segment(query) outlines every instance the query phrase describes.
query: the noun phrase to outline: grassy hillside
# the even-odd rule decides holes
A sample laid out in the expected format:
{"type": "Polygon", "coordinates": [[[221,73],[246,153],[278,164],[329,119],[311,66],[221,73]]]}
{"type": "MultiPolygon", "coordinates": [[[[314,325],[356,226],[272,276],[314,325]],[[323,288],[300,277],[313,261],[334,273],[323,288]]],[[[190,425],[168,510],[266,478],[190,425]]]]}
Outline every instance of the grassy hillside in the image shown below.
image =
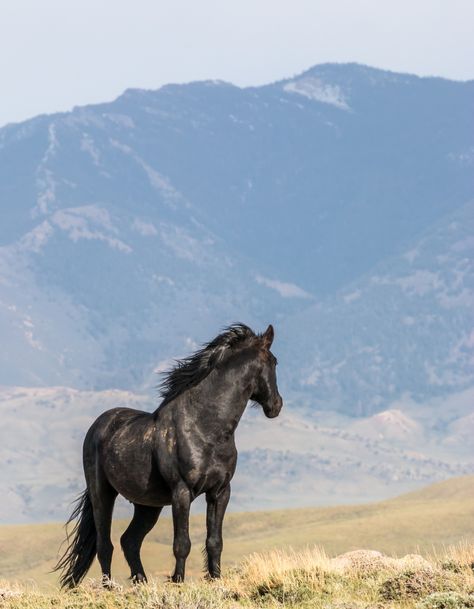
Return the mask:
{"type": "MultiPolygon", "coordinates": [[[[247,554],[285,547],[300,549],[316,545],[321,546],[331,556],[361,548],[372,548],[391,555],[401,555],[414,552],[424,553],[441,552],[448,545],[464,540],[474,543],[474,475],[452,479],[400,497],[382,502],[362,505],[246,513],[228,513],[225,522],[223,565],[227,567],[241,561],[247,554]]],[[[57,575],[49,573],[57,557],[58,548],[64,536],[64,531],[60,523],[11,526],[0,526],[0,576],[10,581],[25,581],[33,579],[43,588],[57,583],[57,575]]],[[[171,547],[172,531],[170,518],[163,518],[147,538],[143,548],[144,565],[149,575],[159,577],[169,574],[173,563],[171,547]]],[[[204,516],[194,516],[191,522],[193,549],[188,563],[190,575],[200,575],[202,563],[201,550],[204,538],[204,516]]],[[[113,566],[113,576],[121,582],[128,576],[128,569],[119,548],[119,538],[127,523],[123,521],[115,521],[113,531],[113,541],[116,549],[113,566]]],[[[98,572],[95,564],[90,574],[95,577],[98,572]]]]}
{"type": "Polygon", "coordinates": [[[0,580],[0,605],[6,609],[130,609],[274,609],[281,607],[291,609],[472,609],[474,605],[474,545],[458,544],[447,549],[444,555],[426,559],[419,555],[408,555],[402,558],[393,558],[374,551],[360,550],[347,553],[331,559],[320,547],[298,552],[277,550],[261,554],[252,554],[217,581],[196,580],[177,585],[152,579],[148,585],[125,586],[112,582],[106,591],[97,579],[88,579],[77,588],[66,592],[56,590],[40,591],[35,586],[14,584],[0,580]]]}

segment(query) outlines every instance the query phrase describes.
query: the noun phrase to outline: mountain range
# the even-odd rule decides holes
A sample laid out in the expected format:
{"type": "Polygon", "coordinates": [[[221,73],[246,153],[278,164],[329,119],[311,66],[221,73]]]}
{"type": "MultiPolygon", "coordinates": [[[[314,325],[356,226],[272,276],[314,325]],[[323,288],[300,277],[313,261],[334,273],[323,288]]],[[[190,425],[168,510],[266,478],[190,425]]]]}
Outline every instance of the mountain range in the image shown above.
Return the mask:
{"type": "Polygon", "coordinates": [[[474,334],[472,330],[474,222],[474,81],[459,82],[387,72],[356,64],[323,64],[286,80],[259,87],[240,88],[219,80],[167,86],[155,91],[131,89],[114,101],[5,126],[0,131],[0,405],[3,420],[1,450],[8,496],[0,517],[9,522],[61,517],[72,494],[81,488],[80,440],[93,416],[117,403],[156,408],[158,375],[177,358],[188,354],[230,322],[242,321],[261,331],[270,321],[275,325],[279,383],[286,405],[280,421],[268,422],[250,410],[238,432],[241,452],[235,491],[235,507],[288,506],[382,498],[440,478],[474,471],[474,457],[467,444],[474,422],[474,334]]]}

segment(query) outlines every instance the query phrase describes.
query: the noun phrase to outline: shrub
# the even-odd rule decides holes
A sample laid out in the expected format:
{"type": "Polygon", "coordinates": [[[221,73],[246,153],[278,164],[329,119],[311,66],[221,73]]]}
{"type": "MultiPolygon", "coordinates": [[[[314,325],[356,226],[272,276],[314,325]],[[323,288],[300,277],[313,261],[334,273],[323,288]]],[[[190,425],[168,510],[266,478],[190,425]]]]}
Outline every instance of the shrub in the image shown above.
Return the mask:
{"type": "Polygon", "coordinates": [[[271,598],[283,604],[291,604],[300,603],[310,598],[314,595],[314,592],[308,584],[303,582],[289,584],[281,581],[276,582],[269,582],[257,588],[254,595],[254,600],[258,597],[271,598]]]}
{"type": "Polygon", "coordinates": [[[420,602],[417,606],[420,609],[467,609],[474,608],[474,594],[462,594],[451,591],[449,592],[436,592],[428,596],[420,602]]]}
{"type": "Polygon", "coordinates": [[[455,560],[450,558],[451,559],[444,560],[441,564],[441,569],[445,571],[448,571],[456,573],[462,573],[466,568],[466,566],[455,560]]]}
{"type": "Polygon", "coordinates": [[[437,591],[440,581],[431,570],[420,570],[409,570],[403,571],[386,580],[381,584],[380,591],[381,597],[385,600],[400,600],[404,598],[418,598],[437,591]]]}

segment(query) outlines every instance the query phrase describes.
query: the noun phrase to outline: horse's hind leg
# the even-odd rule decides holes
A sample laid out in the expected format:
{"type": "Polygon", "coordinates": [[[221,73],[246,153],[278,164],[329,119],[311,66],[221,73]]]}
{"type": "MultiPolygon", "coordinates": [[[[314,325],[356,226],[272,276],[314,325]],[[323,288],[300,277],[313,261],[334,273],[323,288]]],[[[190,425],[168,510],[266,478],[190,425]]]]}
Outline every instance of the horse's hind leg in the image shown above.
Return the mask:
{"type": "Polygon", "coordinates": [[[113,546],[110,535],[113,509],[115,500],[117,496],[117,492],[102,475],[98,477],[94,476],[94,480],[89,480],[89,490],[91,497],[94,518],[97,534],[97,555],[102,571],[102,578],[104,586],[109,587],[111,578],[111,563],[113,551],[113,546]]]}
{"type": "Polygon", "coordinates": [[[161,512],[162,508],[134,504],[134,514],[131,522],[121,538],[121,545],[126,559],[131,569],[131,578],[134,583],[140,583],[148,581],[140,558],[140,549],[145,536],[155,525],[161,512]]]}

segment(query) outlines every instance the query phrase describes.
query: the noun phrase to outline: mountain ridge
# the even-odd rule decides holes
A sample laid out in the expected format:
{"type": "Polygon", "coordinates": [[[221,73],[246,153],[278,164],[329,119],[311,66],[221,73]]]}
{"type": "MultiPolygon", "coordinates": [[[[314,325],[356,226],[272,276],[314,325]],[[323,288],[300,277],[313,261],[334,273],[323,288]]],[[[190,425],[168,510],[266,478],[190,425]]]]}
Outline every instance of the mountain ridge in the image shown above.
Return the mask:
{"type": "MultiPolygon", "coordinates": [[[[0,334],[7,348],[0,352],[0,385],[26,388],[64,386],[80,391],[77,406],[97,415],[100,392],[111,388],[130,393],[130,402],[141,401],[171,359],[188,354],[234,320],[242,320],[257,330],[275,324],[280,387],[292,415],[290,450],[257,445],[258,430],[248,425],[245,446],[246,477],[261,456],[272,476],[272,459],[282,466],[282,475],[301,501],[305,495],[293,471],[309,476],[311,462],[324,489],[319,501],[328,502],[344,488],[357,499],[353,481],[359,476],[362,491],[381,497],[390,484],[401,489],[436,478],[436,459],[451,473],[468,473],[473,466],[462,431],[473,413],[466,398],[474,384],[472,322],[474,279],[470,262],[473,252],[474,81],[462,82],[399,75],[352,64],[325,64],[293,77],[259,87],[191,83],[119,96],[115,101],[93,105],[0,128],[0,334]],[[366,419],[392,409],[417,422],[415,437],[394,452],[366,419]],[[303,444],[305,423],[328,453],[322,456],[308,446],[303,457],[297,452],[300,437],[303,444]],[[378,467],[375,450],[391,455],[386,469],[378,467]],[[363,419],[365,432],[355,433],[352,419],[363,419]],[[450,404],[452,415],[443,414],[441,399],[450,404]],[[417,444],[418,456],[410,456],[410,442],[417,444]],[[339,438],[332,449],[328,439],[339,438]],[[359,450],[366,460],[353,457],[359,450]]],[[[22,461],[41,467],[41,447],[29,440],[33,452],[12,466],[10,514],[19,505],[29,519],[31,488],[21,488],[22,461]]],[[[49,400],[34,402],[39,414],[67,398],[60,392],[49,400]]],[[[1,401],[6,412],[15,405],[15,393],[1,401]]],[[[21,412],[10,420],[11,429],[20,424],[21,412]]],[[[275,481],[274,500],[284,500],[275,481]]],[[[80,467],[70,481],[76,489],[80,467]]],[[[46,507],[48,490],[39,491],[46,507]]],[[[70,432],[81,433],[81,421],[70,432]]]]}

